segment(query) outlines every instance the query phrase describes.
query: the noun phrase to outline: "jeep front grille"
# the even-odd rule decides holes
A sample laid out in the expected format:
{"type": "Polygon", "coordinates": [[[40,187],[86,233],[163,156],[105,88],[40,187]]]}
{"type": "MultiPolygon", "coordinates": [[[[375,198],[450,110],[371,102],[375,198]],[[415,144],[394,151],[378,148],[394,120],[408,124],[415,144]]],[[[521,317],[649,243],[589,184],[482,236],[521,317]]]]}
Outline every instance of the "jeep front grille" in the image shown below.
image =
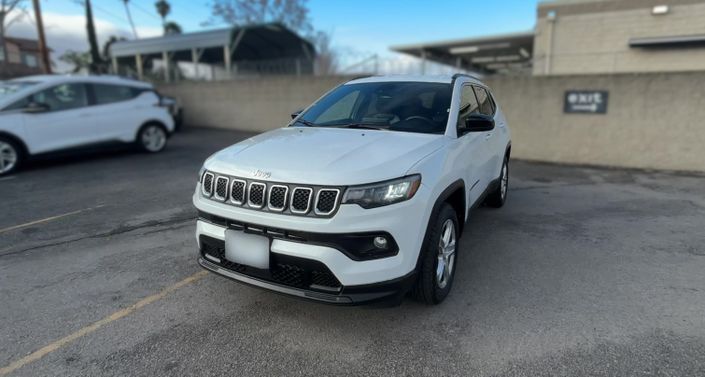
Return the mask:
{"type": "Polygon", "coordinates": [[[316,214],[321,215],[327,215],[333,212],[337,203],[338,196],[340,191],[336,189],[322,189],[317,192],[315,210],[316,214]]]}
{"type": "Polygon", "coordinates": [[[227,198],[228,186],[229,178],[222,176],[217,176],[215,183],[215,187],[213,195],[215,199],[223,201],[227,198]]]}
{"type": "Polygon", "coordinates": [[[274,212],[289,215],[316,217],[332,217],[339,207],[343,187],[324,187],[312,185],[305,185],[259,181],[222,175],[208,171],[203,174],[200,191],[204,197],[245,208],[269,212],[274,212]]]}
{"type": "Polygon", "coordinates": [[[296,187],[293,192],[291,200],[291,211],[298,214],[304,214],[308,213],[310,205],[312,193],[312,188],[296,187]]]}
{"type": "Polygon", "coordinates": [[[213,182],[214,176],[211,172],[207,172],[203,174],[202,182],[203,180],[202,187],[202,192],[205,196],[209,197],[212,196],[213,192],[213,182]]]}
{"type": "Polygon", "coordinates": [[[288,187],[281,185],[271,185],[269,189],[269,194],[268,209],[279,212],[284,210],[286,206],[287,200],[288,187]]]}
{"type": "Polygon", "coordinates": [[[230,200],[237,205],[241,205],[245,202],[246,182],[242,180],[234,179],[233,178],[230,193],[230,200]]]}
{"type": "Polygon", "coordinates": [[[263,207],[265,200],[265,195],[266,185],[263,183],[257,182],[253,182],[249,184],[248,201],[249,206],[255,208],[259,208],[263,207]]]}

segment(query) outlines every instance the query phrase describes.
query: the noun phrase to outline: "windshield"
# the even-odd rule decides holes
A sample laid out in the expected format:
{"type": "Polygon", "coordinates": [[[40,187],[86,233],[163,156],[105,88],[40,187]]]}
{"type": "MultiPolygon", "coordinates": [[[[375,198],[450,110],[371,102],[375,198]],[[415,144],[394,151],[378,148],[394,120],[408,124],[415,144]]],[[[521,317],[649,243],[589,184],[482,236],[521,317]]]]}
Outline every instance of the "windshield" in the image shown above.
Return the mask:
{"type": "Polygon", "coordinates": [[[5,96],[11,95],[23,89],[31,86],[37,84],[36,82],[26,81],[0,81],[0,98],[7,97],[5,96]]]}
{"type": "Polygon", "coordinates": [[[298,126],[379,129],[394,131],[441,134],[445,133],[451,99],[452,88],[450,84],[444,83],[409,82],[376,82],[344,85],[337,88],[317,102],[292,124],[298,126]]]}

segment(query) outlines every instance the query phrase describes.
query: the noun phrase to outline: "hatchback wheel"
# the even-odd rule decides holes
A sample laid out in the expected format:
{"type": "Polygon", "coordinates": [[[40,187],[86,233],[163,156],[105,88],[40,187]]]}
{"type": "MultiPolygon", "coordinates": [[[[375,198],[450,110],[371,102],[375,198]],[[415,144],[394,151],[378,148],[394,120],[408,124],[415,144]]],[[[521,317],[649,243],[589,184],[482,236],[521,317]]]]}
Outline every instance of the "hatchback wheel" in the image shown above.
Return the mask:
{"type": "Polygon", "coordinates": [[[150,153],[154,153],[162,151],[165,147],[167,142],[167,133],[163,126],[156,124],[148,124],[141,129],[137,137],[138,146],[144,151],[150,153]]]}
{"type": "Polygon", "coordinates": [[[22,154],[21,150],[16,143],[8,139],[0,137],[0,176],[7,175],[13,173],[19,166],[21,162],[22,158],[22,154]]]}

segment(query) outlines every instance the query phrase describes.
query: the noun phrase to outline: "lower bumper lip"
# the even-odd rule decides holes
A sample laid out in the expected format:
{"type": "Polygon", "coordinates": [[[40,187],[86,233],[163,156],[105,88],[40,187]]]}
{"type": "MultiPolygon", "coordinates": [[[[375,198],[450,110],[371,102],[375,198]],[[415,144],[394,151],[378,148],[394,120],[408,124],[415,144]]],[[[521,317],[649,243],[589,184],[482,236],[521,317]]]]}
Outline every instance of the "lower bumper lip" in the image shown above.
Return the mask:
{"type": "Polygon", "coordinates": [[[356,305],[377,302],[398,297],[406,293],[415,277],[413,273],[409,275],[391,282],[383,282],[383,283],[357,287],[347,287],[352,292],[346,293],[346,288],[343,288],[343,294],[330,294],[306,290],[282,285],[263,280],[226,269],[199,256],[198,262],[203,268],[217,274],[244,284],[273,291],[281,294],[324,303],[338,305],[356,305]]]}

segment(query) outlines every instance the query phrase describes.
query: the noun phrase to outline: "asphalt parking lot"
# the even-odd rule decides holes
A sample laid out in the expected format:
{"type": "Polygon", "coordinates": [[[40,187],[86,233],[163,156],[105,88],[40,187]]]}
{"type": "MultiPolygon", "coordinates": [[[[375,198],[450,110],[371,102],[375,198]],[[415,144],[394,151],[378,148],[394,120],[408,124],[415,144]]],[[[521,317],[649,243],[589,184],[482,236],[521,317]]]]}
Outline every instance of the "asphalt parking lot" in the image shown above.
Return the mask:
{"type": "Polygon", "coordinates": [[[653,172],[627,171],[513,162],[508,203],[502,210],[476,209],[462,238],[455,284],[449,298],[439,307],[427,307],[408,300],[395,308],[335,307],[293,299],[241,285],[202,271],[197,264],[191,196],[200,164],[210,153],[248,136],[240,133],[210,130],[188,130],[175,136],[166,152],[155,156],[118,152],[34,164],[16,176],[0,179],[0,323],[0,373],[19,376],[161,375],[335,375],[612,376],[630,375],[705,376],[705,177],[653,172]]]}

